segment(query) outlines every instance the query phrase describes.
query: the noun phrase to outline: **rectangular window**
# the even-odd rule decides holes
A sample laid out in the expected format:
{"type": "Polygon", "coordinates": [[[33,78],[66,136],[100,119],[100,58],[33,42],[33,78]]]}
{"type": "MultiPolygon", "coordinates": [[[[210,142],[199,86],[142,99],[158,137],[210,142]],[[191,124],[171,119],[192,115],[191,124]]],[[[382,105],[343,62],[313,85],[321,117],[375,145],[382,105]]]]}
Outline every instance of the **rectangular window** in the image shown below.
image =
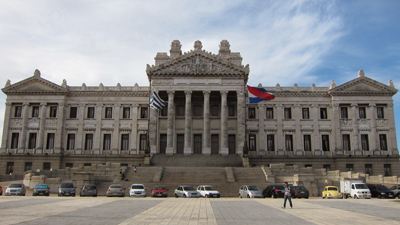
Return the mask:
{"type": "Polygon", "coordinates": [[[329,135],[322,135],[322,150],[325,151],[330,151],[329,139],[329,135]]]}
{"type": "Polygon", "coordinates": [[[92,150],[93,148],[93,134],[86,134],[85,137],[85,150],[92,150]]]}
{"type": "Polygon", "coordinates": [[[228,146],[229,154],[235,154],[236,152],[236,141],[235,136],[234,134],[230,134],[229,136],[228,134],[228,146]]]}
{"type": "Polygon", "coordinates": [[[304,135],[304,151],[311,151],[311,135],[304,135]]]}
{"type": "Polygon", "coordinates": [[[34,117],[38,117],[39,115],[39,106],[32,106],[32,115],[30,116],[34,117]]]}
{"type": "Polygon", "coordinates": [[[327,113],[327,108],[320,108],[320,119],[327,119],[328,118],[327,113]]]}
{"type": "Polygon", "coordinates": [[[44,162],[43,165],[43,170],[50,171],[51,169],[51,163],[49,162],[44,162]]]}
{"type": "Polygon", "coordinates": [[[50,112],[49,117],[51,118],[55,118],[57,114],[57,106],[50,106],[50,112]]]}
{"type": "Polygon", "coordinates": [[[74,119],[72,118],[77,118],[77,107],[70,107],[70,117],[68,118],[74,119]]]}
{"type": "Polygon", "coordinates": [[[368,135],[366,134],[362,134],[361,137],[361,144],[362,150],[367,151],[369,151],[369,146],[368,135]]]}
{"type": "Polygon", "coordinates": [[[284,119],[291,119],[292,117],[291,112],[291,108],[284,108],[284,119]]]}
{"type": "Polygon", "coordinates": [[[366,107],[359,107],[359,118],[361,119],[365,119],[366,117],[366,107]]]}
{"type": "Polygon", "coordinates": [[[32,162],[25,162],[25,164],[24,171],[28,171],[32,170],[32,162]]]}
{"type": "Polygon", "coordinates": [[[37,134],[35,133],[30,133],[29,136],[28,149],[35,149],[36,147],[36,138],[37,134]]]}
{"type": "Polygon", "coordinates": [[[343,150],[347,151],[351,151],[350,139],[350,135],[348,134],[343,134],[342,137],[343,150]]]}
{"type": "Polygon", "coordinates": [[[305,164],[306,169],[308,167],[312,167],[312,164],[305,164]]]}
{"type": "Polygon", "coordinates": [[[103,145],[103,150],[111,150],[111,134],[104,134],[103,145]]]}
{"type": "Polygon", "coordinates": [[[88,107],[87,110],[87,118],[94,118],[95,114],[95,107],[88,107]]]}
{"type": "Polygon", "coordinates": [[[140,151],[144,151],[146,146],[147,140],[147,134],[140,134],[140,144],[139,149],[140,151]]]}
{"type": "Polygon", "coordinates": [[[293,136],[291,135],[285,135],[285,150],[288,151],[293,151],[293,136]]]}
{"type": "Polygon", "coordinates": [[[125,119],[129,119],[130,117],[130,107],[123,107],[123,118],[125,119]]]}
{"type": "Polygon", "coordinates": [[[255,108],[248,108],[248,118],[251,119],[255,119],[256,117],[256,112],[255,108]]]}
{"type": "Polygon", "coordinates": [[[84,163],[84,166],[91,166],[93,164],[89,163],[84,163]]]}
{"type": "Polygon", "coordinates": [[[274,138],[274,134],[271,134],[267,135],[267,151],[275,151],[274,138]]]}
{"type": "Polygon", "coordinates": [[[365,173],[369,175],[372,175],[372,164],[365,164],[365,173]]]}
{"type": "Polygon", "coordinates": [[[193,115],[194,116],[198,117],[202,116],[203,110],[201,105],[194,105],[193,110],[194,108],[193,115]]]}
{"type": "Polygon", "coordinates": [[[67,141],[67,150],[74,150],[75,148],[75,134],[68,134],[67,141]]]}
{"type": "Polygon", "coordinates": [[[164,154],[166,153],[167,143],[167,134],[160,134],[160,153],[164,154]]]}
{"type": "Polygon", "coordinates": [[[219,116],[219,106],[217,105],[211,105],[211,116],[219,116]]]}
{"type": "Polygon", "coordinates": [[[73,167],[73,163],[66,163],[65,166],[67,168],[72,168],[73,167]]]}
{"type": "Polygon", "coordinates": [[[354,169],[354,165],[352,164],[346,164],[346,171],[348,172],[349,171],[353,171],[354,169]]]}
{"type": "Polygon", "coordinates": [[[168,107],[163,107],[160,112],[160,116],[168,116],[168,107]]]}
{"type": "Polygon", "coordinates": [[[10,148],[12,149],[16,149],[18,148],[19,134],[20,133],[12,133],[11,138],[12,136],[11,142],[11,144],[10,148]]]}
{"type": "Polygon", "coordinates": [[[111,119],[112,117],[112,107],[105,107],[105,118],[111,119]]]}
{"type": "Polygon", "coordinates": [[[331,167],[331,165],[329,164],[324,164],[323,166],[324,170],[325,168],[327,172],[330,171],[331,167]]]}
{"type": "Polygon", "coordinates": [[[211,137],[211,153],[214,154],[218,154],[219,152],[219,135],[217,134],[212,134],[211,137]]]}
{"type": "Polygon", "coordinates": [[[392,176],[391,171],[391,164],[384,164],[384,175],[387,176],[392,176]]]}
{"type": "Polygon", "coordinates": [[[121,150],[129,150],[129,134],[122,134],[121,137],[121,150]]]}
{"type": "Polygon", "coordinates": [[[140,118],[148,118],[148,108],[146,107],[141,107],[140,118]]]}
{"type": "Polygon", "coordinates": [[[231,117],[235,117],[236,115],[236,109],[235,105],[228,105],[228,116],[231,117]]]}
{"type": "Polygon", "coordinates": [[[347,119],[348,117],[348,107],[340,107],[341,111],[341,119],[347,119]]]}
{"type": "Polygon", "coordinates": [[[176,109],[177,107],[176,116],[184,116],[185,114],[185,106],[183,105],[177,105],[176,109]]]}
{"type": "Polygon", "coordinates": [[[200,134],[194,134],[193,137],[193,145],[194,149],[193,150],[195,154],[201,154],[202,152],[202,135],[200,134]]]}
{"type": "Polygon", "coordinates": [[[273,108],[266,108],[266,118],[269,119],[274,119],[274,117],[273,108]]]}
{"type": "Polygon", "coordinates": [[[54,145],[55,133],[49,133],[48,132],[47,137],[46,149],[54,149],[54,145]]]}
{"type": "Polygon", "coordinates": [[[249,151],[256,151],[256,135],[254,134],[250,134],[249,137],[249,151]]]}
{"type": "Polygon", "coordinates": [[[7,175],[11,175],[13,172],[14,166],[14,162],[7,162],[6,173],[7,175]]]}
{"type": "Polygon", "coordinates": [[[309,108],[302,108],[302,118],[305,119],[310,119],[309,112],[309,108]]]}
{"type": "Polygon", "coordinates": [[[377,107],[377,118],[379,119],[383,119],[384,117],[384,108],[382,107],[377,107]]]}
{"type": "Polygon", "coordinates": [[[184,134],[177,134],[177,153],[179,154],[183,154],[184,152],[184,134]]]}
{"type": "Polygon", "coordinates": [[[388,149],[387,145],[387,141],[386,134],[379,134],[379,138],[380,150],[385,151],[389,150],[388,149]]]}
{"type": "Polygon", "coordinates": [[[14,113],[14,117],[19,118],[21,117],[22,113],[22,106],[15,106],[14,111],[15,109],[14,113]]]}

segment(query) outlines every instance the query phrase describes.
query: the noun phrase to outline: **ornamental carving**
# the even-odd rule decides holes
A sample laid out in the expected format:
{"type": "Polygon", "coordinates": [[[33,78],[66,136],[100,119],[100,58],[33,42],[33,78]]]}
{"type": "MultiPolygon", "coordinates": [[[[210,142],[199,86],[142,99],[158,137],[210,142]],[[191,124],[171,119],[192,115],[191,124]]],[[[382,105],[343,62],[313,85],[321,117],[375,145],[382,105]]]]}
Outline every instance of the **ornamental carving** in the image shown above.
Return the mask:
{"type": "Polygon", "coordinates": [[[23,124],[23,120],[20,118],[16,119],[11,119],[10,124],[10,126],[19,127],[17,126],[22,126],[23,124]]]}
{"type": "Polygon", "coordinates": [[[47,118],[46,121],[46,126],[56,126],[57,124],[57,119],[55,118],[47,118]]]}
{"type": "Polygon", "coordinates": [[[390,126],[389,125],[389,121],[385,119],[378,119],[376,120],[377,126],[382,127],[390,126]]]}
{"type": "Polygon", "coordinates": [[[351,126],[352,124],[352,120],[348,119],[341,119],[340,122],[341,126],[351,126]]]}
{"type": "Polygon", "coordinates": [[[234,70],[227,67],[215,64],[209,60],[207,60],[204,58],[197,55],[196,57],[187,59],[182,61],[178,64],[169,66],[169,67],[164,69],[162,72],[173,73],[202,73],[200,74],[209,73],[217,74],[222,73],[227,73],[231,74],[234,73],[238,73],[234,70]]]}
{"type": "Polygon", "coordinates": [[[35,126],[39,126],[40,121],[39,118],[35,117],[36,118],[30,118],[28,121],[28,126],[30,127],[35,126]]]}
{"type": "Polygon", "coordinates": [[[359,119],[358,121],[358,125],[369,125],[370,120],[368,119],[359,119]]]}

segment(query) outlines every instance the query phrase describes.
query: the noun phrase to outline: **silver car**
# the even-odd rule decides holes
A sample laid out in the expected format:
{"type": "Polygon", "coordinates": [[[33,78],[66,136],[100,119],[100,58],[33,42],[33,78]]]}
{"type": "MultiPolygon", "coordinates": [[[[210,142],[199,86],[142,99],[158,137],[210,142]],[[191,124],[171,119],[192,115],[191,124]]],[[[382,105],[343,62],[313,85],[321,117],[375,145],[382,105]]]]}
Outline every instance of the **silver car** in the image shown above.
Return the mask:
{"type": "Polygon", "coordinates": [[[122,187],[124,186],[117,184],[112,184],[114,185],[110,185],[106,193],[107,198],[108,197],[115,196],[121,197],[125,197],[125,188],[122,187]]]}
{"type": "Polygon", "coordinates": [[[144,185],[142,184],[132,184],[129,188],[129,196],[132,197],[146,197],[146,189],[144,185]]]}
{"type": "Polygon", "coordinates": [[[10,186],[6,186],[5,196],[17,195],[24,196],[25,196],[26,192],[26,190],[24,184],[20,183],[12,183],[8,185],[10,186]]]}
{"type": "Polygon", "coordinates": [[[258,187],[250,185],[243,185],[239,190],[239,196],[240,198],[244,197],[251,198],[263,198],[263,194],[262,193],[258,188],[258,187]]]}
{"type": "Polygon", "coordinates": [[[193,188],[194,187],[188,186],[180,186],[175,190],[174,195],[175,193],[175,197],[180,197],[191,198],[195,197],[196,198],[200,197],[200,193],[193,188]]]}

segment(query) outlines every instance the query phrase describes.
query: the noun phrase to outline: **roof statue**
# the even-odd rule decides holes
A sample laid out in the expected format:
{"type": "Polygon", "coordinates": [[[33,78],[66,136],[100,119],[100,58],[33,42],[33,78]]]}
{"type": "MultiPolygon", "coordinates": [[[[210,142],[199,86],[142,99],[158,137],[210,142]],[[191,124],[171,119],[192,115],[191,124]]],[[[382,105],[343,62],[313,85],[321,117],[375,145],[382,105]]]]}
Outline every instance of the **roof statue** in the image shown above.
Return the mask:
{"type": "Polygon", "coordinates": [[[220,43],[219,48],[220,46],[219,52],[219,56],[229,56],[231,52],[230,49],[230,45],[228,41],[226,40],[222,40],[220,43]]]}
{"type": "Polygon", "coordinates": [[[6,83],[5,87],[11,86],[11,81],[8,79],[6,83]]]}
{"type": "Polygon", "coordinates": [[[181,55],[182,55],[181,46],[182,46],[179,40],[173,40],[171,44],[170,55],[173,58],[175,58],[181,55]]]}
{"type": "Polygon", "coordinates": [[[202,42],[198,40],[196,42],[195,40],[194,46],[194,50],[202,50],[202,46],[203,48],[202,43],[202,42]]]}
{"type": "Polygon", "coordinates": [[[330,85],[329,89],[332,89],[336,87],[336,85],[335,80],[332,80],[330,85]]]}
{"type": "Polygon", "coordinates": [[[363,70],[360,70],[358,73],[358,77],[364,77],[365,75],[363,70]]]}
{"type": "Polygon", "coordinates": [[[394,88],[394,84],[392,80],[389,81],[389,86],[393,88],[394,88]]]}
{"type": "Polygon", "coordinates": [[[40,71],[37,69],[36,69],[34,73],[35,78],[36,77],[40,77],[41,75],[40,71]]]}
{"type": "Polygon", "coordinates": [[[67,83],[66,79],[65,80],[64,78],[61,86],[65,88],[67,87],[67,83]]]}

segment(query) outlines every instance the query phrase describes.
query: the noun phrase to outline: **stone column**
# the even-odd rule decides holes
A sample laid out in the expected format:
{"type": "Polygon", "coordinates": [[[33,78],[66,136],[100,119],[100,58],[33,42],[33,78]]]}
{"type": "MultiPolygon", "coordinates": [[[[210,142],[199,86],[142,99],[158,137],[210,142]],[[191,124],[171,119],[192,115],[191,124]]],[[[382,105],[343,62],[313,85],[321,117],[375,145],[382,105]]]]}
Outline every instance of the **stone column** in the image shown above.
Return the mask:
{"type": "Polygon", "coordinates": [[[209,155],[211,154],[210,141],[210,98],[210,91],[203,91],[204,100],[203,117],[203,149],[202,151],[204,155],[209,155]]]}
{"type": "Polygon", "coordinates": [[[221,118],[221,147],[220,154],[223,155],[227,155],[229,154],[228,143],[228,134],[227,129],[228,131],[227,118],[228,114],[227,97],[228,91],[221,91],[221,118]]]}
{"type": "Polygon", "coordinates": [[[55,136],[54,150],[55,151],[51,153],[62,153],[62,140],[64,128],[64,113],[65,115],[64,108],[64,103],[62,102],[58,104],[57,123],[57,128],[55,136]]]}
{"type": "Polygon", "coordinates": [[[11,118],[11,112],[12,104],[6,101],[5,116],[3,127],[3,132],[1,149],[0,153],[6,153],[7,149],[9,149],[11,144],[11,137],[9,137],[9,125],[11,118]]]}
{"type": "Polygon", "coordinates": [[[351,106],[351,111],[352,113],[349,112],[349,115],[352,122],[352,126],[353,130],[352,133],[351,144],[352,148],[350,149],[354,152],[356,150],[361,150],[360,141],[361,138],[358,127],[358,112],[357,114],[358,105],[354,103],[351,106]]]}
{"type": "Polygon", "coordinates": [[[340,150],[342,155],[343,153],[343,149],[341,133],[340,129],[341,127],[340,109],[338,103],[334,103],[332,109],[333,121],[332,119],[333,136],[331,140],[334,140],[335,146],[334,144],[334,148],[331,149],[334,151],[340,150]]]}
{"type": "Polygon", "coordinates": [[[300,118],[302,118],[302,109],[301,105],[294,105],[293,110],[292,118],[296,119],[295,120],[295,133],[293,136],[293,155],[295,155],[298,150],[303,152],[304,153],[303,134],[301,131],[301,125],[300,118]]]}
{"type": "Polygon", "coordinates": [[[245,101],[246,101],[244,92],[237,92],[237,138],[236,142],[238,147],[237,150],[237,154],[242,155],[243,153],[243,149],[246,138],[246,129],[245,124],[246,118],[246,106],[245,101]]]}
{"type": "MultiPolygon", "coordinates": [[[[375,151],[380,150],[378,147],[378,142],[376,134],[377,134],[377,129],[376,117],[377,119],[376,105],[375,103],[371,103],[369,106],[370,124],[371,129],[370,134],[371,134],[369,138],[370,146],[370,150],[375,151]]],[[[388,144],[389,142],[389,136],[387,136],[388,140],[388,144]]],[[[393,119],[393,123],[394,125],[394,121],[393,119]]],[[[367,115],[368,117],[368,114],[367,115]]],[[[388,149],[389,151],[389,148],[388,149]]]]}
{"type": "Polygon", "coordinates": [[[41,105],[40,112],[40,124],[38,144],[37,149],[41,151],[45,150],[44,149],[44,140],[45,128],[46,118],[47,104],[44,102],[43,102],[39,105],[41,105]]]}
{"type": "Polygon", "coordinates": [[[258,135],[258,139],[256,143],[258,147],[257,146],[258,151],[265,151],[267,148],[266,144],[267,144],[266,136],[265,131],[265,127],[264,120],[266,116],[266,105],[264,104],[258,104],[258,116],[259,124],[258,135]]]}
{"type": "Polygon", "coordinates": [[[79,124],[77,132],[75,135],[75,154],[82,154],[83,148],[84,148],[83,144],[84,136],[84,118],[86,117],[85,112],[85,104],[79,104],[78,109],[78,114],[79,124]]]}
{"type": "Polygon", "coordinates": [[[27,133],[28,113],[29,103],[23,103],[23,110],[22,114],[23,118],[22,118],[23,120],[21,136],[21,139],[19,145],[18,151],[19,153],[23,153],[25,151],[27,143],[27,137],[28,133],[27,133]]]}
{"type": "Polygon", "coordinates": [[[93,134],[93,143],[92,150],[85,153],[92,154],[93,152],[94,151],[100,151],[100,147],[101,135],[102,118],[102,114],[104,110],[104,105],[100,103],[96,105],[95,113],[96,125],[96,126],[95,130],[93,134]]]}
{"type": "MultiPolygon", "coordinates": [[[[119,154],[121,153],[121,149],[118,145],[119,135],[119,124],[120,112],[121,104],[114,104],[113,107],[113,114],[112,116],[114,124],[113,123],[113,128],[111,140],[111,150],[114,152],[118,152],[119,154]]],[[[104,136],[100,137],[100,146],[102,146],[101,140],[103,140],[104,136]]],[[[102,151],[102,149],[99,150],[102,151]]],[[[104,135],[103,133],[102,135],[104,135]]]]}
{"type": "Polygon", "coordinates": [[[157,134],[158,136],[157,127],[158,113],[156,110],[152,109],[149,107],[150,124],[149,128],[150,128],[148,135],[150,140],[150,153],[155,154],[157,153],[157,134]]]}
{"type": "Polygon", "coordinates": [[[319,109],[321,109],[317,106],[319,105],[313,104],[310,109],[310,115],[313,120],[313,131],[311,143],[311,151],[314,152],[314,150],[322,150],[321,145],[322,147],[321,141],[322,143],[322,136],[320,135],[319,124],[319,120],[320,116],[319,109]]]}
{"type": "Polygon", "coordinates": [[[277,104],[276,107],[276,114],[277,126],[277,130],[276,135],[277,135],[276,139],[277,151],[284,151],[284,147],[285,137],[283,131],[283,105],[281,104],[277,104]]]}
{"type": "Polygon", "coordinates": [[[168,116],[167,135],[167,141],[166,154],[169,155],[173,155],[174,153],[174,140],[173,142],[174,134],[174,120],[175,116],[174,105],[174,95],[175,91],[168,91],[168,116]]]}
{"type": "Polygon", "coordinates": [[[132,129],[130,139],[130,144],[129,142],[131,152],[129,153],[132,154],[139,154],[139,148],[137,144],[138,126],[137,122],[138,118],[138,104],[132,104],[131,109],[132,129]]]}
{"type": "MultiPolygon", "coordinates": [[[[387,114],[388,124],[389,128],[390,126],[390,130],[387,137],[388,150],[394,152],[391,154],[397,155],[398,153],[397,143],[395,123],[395,119],[393,105],[394,107],[393,103],[389,103],[388,106],[386,116],[387,114]]],[[[377,146],[379,146],[379,137],[376,132],[372,135],[374,135],[377,143],[377,146]]]]}
{"type": "Polygon", "coordinates": [[[185,133],[184,140],[185,138],[184,147],[184,153],[185,155],[189,155],[192,154],[191,142],[191,138],[192,132],[191,133],[192,121],[192,110],[191,97],[192,91],[185,91],[186,98],[185,109],[185,133]]]}

